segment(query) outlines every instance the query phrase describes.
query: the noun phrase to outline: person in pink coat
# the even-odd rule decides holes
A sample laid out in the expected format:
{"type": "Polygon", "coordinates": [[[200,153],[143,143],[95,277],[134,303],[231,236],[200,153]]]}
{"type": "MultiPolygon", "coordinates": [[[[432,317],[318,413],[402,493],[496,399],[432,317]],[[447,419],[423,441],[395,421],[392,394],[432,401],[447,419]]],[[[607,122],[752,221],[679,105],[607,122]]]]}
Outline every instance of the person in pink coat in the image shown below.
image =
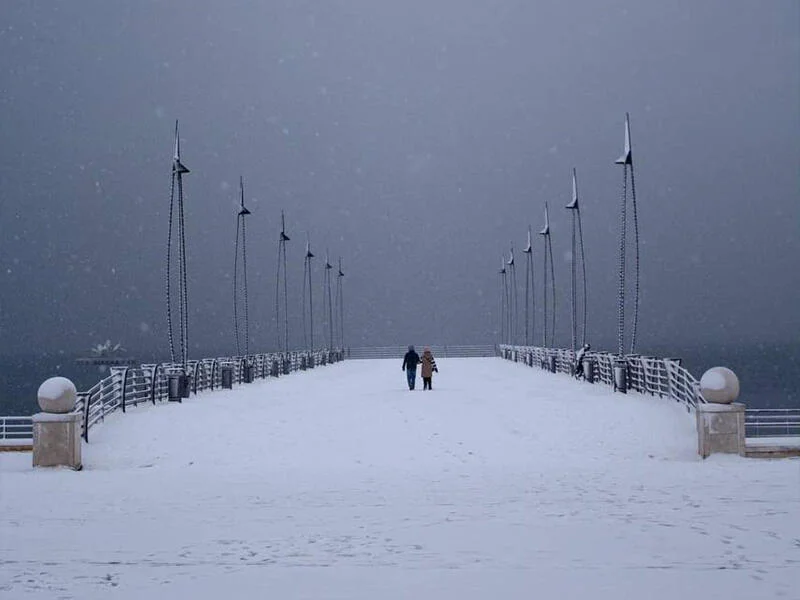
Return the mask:
{"type": "Polygon", "coordinates": [[[438,369],[430,348],[426,346],[420,361],[421,367],[421,374],[423,381],[423,390],[432,390],[432,375],[434,371],[438,373],[438,369]]]}

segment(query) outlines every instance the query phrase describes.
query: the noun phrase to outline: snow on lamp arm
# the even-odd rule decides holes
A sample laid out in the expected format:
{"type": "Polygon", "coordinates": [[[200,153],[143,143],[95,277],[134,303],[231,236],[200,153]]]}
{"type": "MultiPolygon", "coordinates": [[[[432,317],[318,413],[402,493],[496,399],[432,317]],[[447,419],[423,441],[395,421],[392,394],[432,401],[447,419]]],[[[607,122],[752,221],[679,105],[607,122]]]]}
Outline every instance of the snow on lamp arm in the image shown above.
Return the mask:
{"type": "Polygon", "coordinates": [[[624,136],[624,149],[623,153],[615,162],[615,164],[626,165],[633,165],[632,154],[629,113],[626,113],[624,136]]]}
{"type": "Polygon", "coordinates": [[[175,130],[174,155],[173,158],[173,172],[177,174],[187,174],[191,171],[182,164],[180,153],[180,142],[178,122],[176,119],[175,130]]]}

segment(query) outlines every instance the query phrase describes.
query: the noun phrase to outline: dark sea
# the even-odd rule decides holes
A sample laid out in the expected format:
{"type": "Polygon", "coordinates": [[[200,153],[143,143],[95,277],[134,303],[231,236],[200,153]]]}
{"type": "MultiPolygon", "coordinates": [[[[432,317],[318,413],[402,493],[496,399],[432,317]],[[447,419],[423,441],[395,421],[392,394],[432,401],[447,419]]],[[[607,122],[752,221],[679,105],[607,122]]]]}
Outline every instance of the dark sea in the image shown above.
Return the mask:
{"type": "MultiPolygon", "coordinates": [[[[76,363],[77,355],[55,353],[51,354],[23,355],[25,354],[0,356],[0,416],[11,416],[30,415],[40,411],[36,398],[38,388],[48,377],[59,376],[66,377],[73,381],[79,391],[86,390],[110,373],[106,367],[80,365],[76,363]]],[[[147,358],[139,359],[147,363],[147,358]]]]}
{"type": "Polygon", "coordinates": [[[655,349],[652,356],[682,357],[682,363],[698,380],[707,369],[717,366],[727,367],[735,372],[740,382],[740,395],[738,401],[743,403],[749,408],[800,408],[800,341],[788,343],[760,343],[752,345],[729,345],[709,344],[682,347],[678,350],[665,348],[655,349]]]}
{"type": "MultiPolygon", "coordinates": [[[[731,368],[739,377],[741,389],[740,400],[750,408],[800,408],[800,342],[777,344],[760,344],[745,346],[723,345],[702,345],[693,347],[649,349],[651,355],[683,358],[684,365],[698,380],[703,372],[712,366],[725,366],[731,368]]],[[[41,354],[36,356],[26,355],[0,356],[0,416],[30,415],[38,411],[36,393],[40,384],[49,377],[58,375],[70,378],[79,390],[86,390],[109,373],[97,367],[82,366],[75,363],[76,356],[62,354],[41,354]]],[[[141,357],[142,362],[154,359],[141,357]]]]}

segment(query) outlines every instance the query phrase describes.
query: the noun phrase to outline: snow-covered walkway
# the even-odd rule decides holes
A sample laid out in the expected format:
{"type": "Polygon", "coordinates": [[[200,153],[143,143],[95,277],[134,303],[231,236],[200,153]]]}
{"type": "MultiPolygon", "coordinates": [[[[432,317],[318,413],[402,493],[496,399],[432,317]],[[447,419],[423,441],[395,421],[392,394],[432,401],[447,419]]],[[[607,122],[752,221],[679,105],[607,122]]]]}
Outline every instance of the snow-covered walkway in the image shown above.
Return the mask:
{"type": "Polygon", "coordinates": [[[407,391],[399,361],[352,361],[230,391],[202,394],[179,405],[141,406],[92,430],[92,442],[84,447],[84,472],[31,470],[29,454],[0,454],[0,598],[193,598],[365,598],[614,598],[800,598],[800,460],[761,461],[730,457],[697,458],[694,422],[682,407],[665,400],[621,394],[497,359],[442,359],[433,392],[407,391]]]}

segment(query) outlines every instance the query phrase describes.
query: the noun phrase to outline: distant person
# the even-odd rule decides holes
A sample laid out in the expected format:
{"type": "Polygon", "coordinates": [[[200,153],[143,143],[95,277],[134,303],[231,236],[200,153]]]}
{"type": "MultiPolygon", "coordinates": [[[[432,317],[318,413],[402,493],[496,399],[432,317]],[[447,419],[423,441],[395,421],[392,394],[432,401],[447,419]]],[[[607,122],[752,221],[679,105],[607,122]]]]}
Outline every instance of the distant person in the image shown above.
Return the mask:
{"type": "Polygon", "coordinates": [[[575,363],[575,378],[583,378],[585,374],[584,371],[583,360],[587,351],[591,348],[590,344],[586,343],[576,354],[575,363]]]}
{"type": "Polygon", "coordinates": [[[439,372],[434,358],[429,347],[425,347],[421,361],[421,374],[423,381],[423,390],[432,390],[432,372],[439,372]]]}
{"type": "Polygon", "coordinates": [[[402,368],[406,373],[409,390],[414,390],[415,386],[416,372],[417,365],[420,361],[420,357],[416,352],[413,345],[409,345],[408,350],[404,357],[403,361],[402,368]]]}

